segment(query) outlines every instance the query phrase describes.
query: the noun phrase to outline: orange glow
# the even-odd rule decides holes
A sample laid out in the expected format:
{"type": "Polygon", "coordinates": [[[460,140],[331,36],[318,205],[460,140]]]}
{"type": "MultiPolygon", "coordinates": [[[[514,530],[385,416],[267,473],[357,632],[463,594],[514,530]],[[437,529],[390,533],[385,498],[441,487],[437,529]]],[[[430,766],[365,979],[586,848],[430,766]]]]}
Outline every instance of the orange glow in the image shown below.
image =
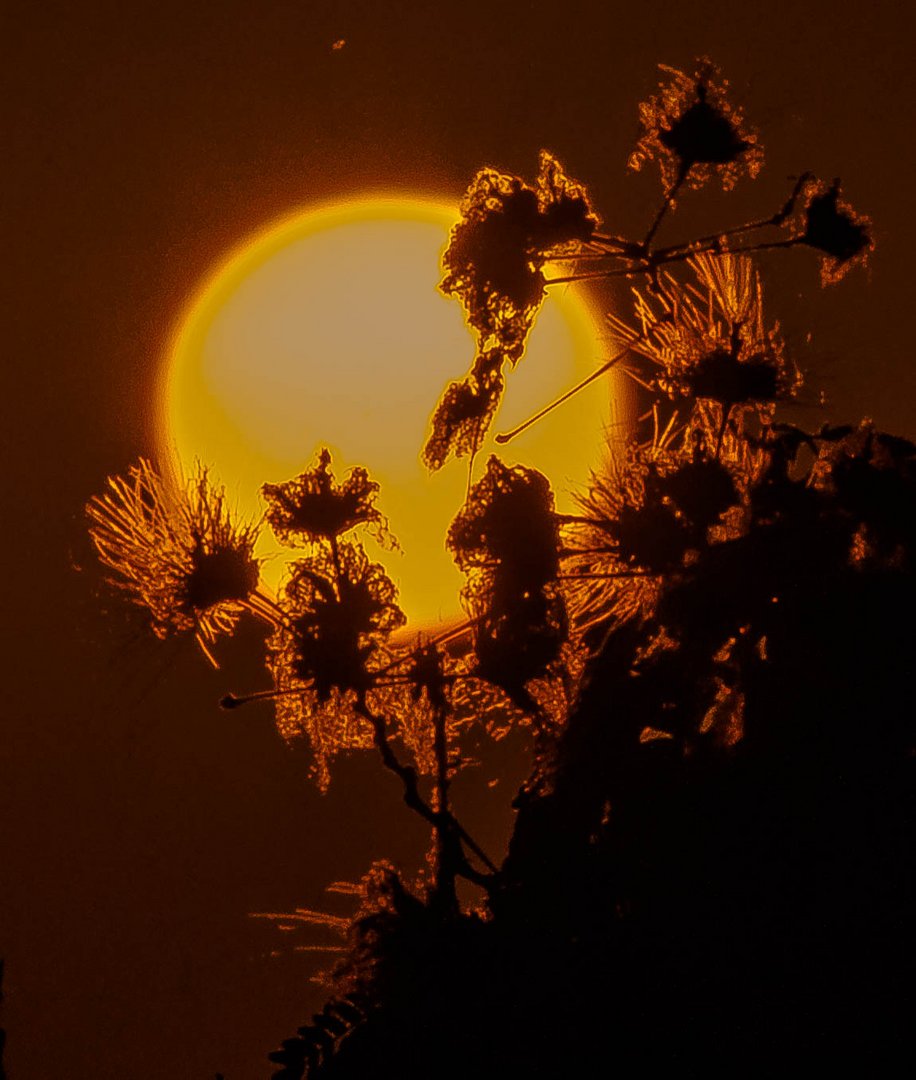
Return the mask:
{"type": "MultiPolygon", "coordinates": [[[[192,302],[176,332],[161,383],[159,426],[164,467],[188,475],[199,458],[224,485],[242,515],[261,516],[260,485],[288,480],[312,464],[319,447],[329,447],[337,477],[362,464],[382,486],[378,502],[404,552],[388,552],[364,537],[369,556],[383,563],[399,588],[401,604],[413,627],[432,627],[457,617],[462,579],[443,545],[448,525],[463,502],[468,480],[466,461],[453,461],[431,477],[419,459],[431,413],[448,380],[462,377],[474,353],[474,341],[457,304],[438,294],[439,258],[458,212],[445,204],[414,199],[375,198],[297,213],[255,236],[226,259],[192,302]]],[[[594,316],[582,300],[570,291],[548,297],[518,370],[509,374],[507,394],[490,435],[475,463],[475,477],[496,448],[492,436],[517,424],[599,365],[607,355],[594,316]]],[[[505,461],[537,467],[552,480],[560,510],[572,511],[571,492],[602,459],[609,422],[620,437],[629,427],[629,389],[613,374],[595,384],[498,452],[505,461]]],[[[291,553],[264,533],[255,552],[265,558],[264,581],[277,589],[291,553]]]]}

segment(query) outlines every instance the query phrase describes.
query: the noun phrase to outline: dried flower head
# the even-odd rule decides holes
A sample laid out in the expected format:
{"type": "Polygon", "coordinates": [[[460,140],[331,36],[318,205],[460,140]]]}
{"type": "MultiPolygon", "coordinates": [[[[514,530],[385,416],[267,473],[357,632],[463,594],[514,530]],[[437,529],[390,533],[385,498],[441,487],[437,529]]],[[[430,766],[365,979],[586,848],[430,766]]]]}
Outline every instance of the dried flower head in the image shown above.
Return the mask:
{"type": "Polygon", "coordinates": [[[763,151],[757,136],[744,126],[741,110],[731,104],[727,96],[728,83],[707,58],[699,59],[692,75],[665,65],[659,65],[670,79],[660,85],[658,93],[639,106],[640,137],[628,162],[631,169],[640,170],[647,161],[658,159],[660,165],[663,185],[669,191],[683,183],[696,189],[716,175],[725,189],[730,189],[743,174],[753,178],[763,165],[763,151]]]}
{"type": "Polygon", "coordinates": [[[856,533],[857,562],[862,565],[900,567],[911,565],[911,553],[916,547],[916,446],[908,440],[879,431],[871,420],[865,419],[841,438],[823,445],[813,470],[815,482],[819,489],[829,491],[856,533]]]}
{"type": "Polygon", "coordinates": [[[549,481],[537,471],[520,466],[510,467],[491,455],[483,478],[473,487],[465,505],[449,529],[447,545],[461,569],[471,577],[462,595],[475,623],[476,674],[505,690],[514,704],[529,712],[537,708],[525,684],[546,674],[559,657],[569,634],[565,602],[555,583],[559,567],[559,533],[549,481]]]}
{"type": "Polygon", "coordinates": [[[267,504],[266,519],[279,540],[289,546],[300,546],[336,537],[363,524],[379,542],[393,543],[384,518],[374,505],[380,486],[370,479],[365,468],[353,468],[342,483],[336,484],[331,468],[331,454],[324,447],[320,452],[317,465],[294,479],[280,484],[265,484],[261,490],[267,504]]]}
{"type": "Polygon", "coordinates": [[[733,477],[722,462],[696,453],[692,458],[668,472],[652,471],[647,482],[652,491],[653,500],[673,506],[693,531],[703,532],[715,524],[727,510],[737,503],[739,497],[733,477]]]}
{"type": "Polygon", "coordinates": [[[874,246],[870,218],[856,213],[848,203],[840,197],[840,183],[837,178],[830,186],[815,180],[808,184],[805,192],[804,225],[799,241],[821,252],[821,279],[823,284],[836,283],[852,266],[865,263],[874,246]]]}
{"type": "Polygon", "coordinates": [[[89,531],[102,563],[113,572],[112,583],[129,592],[133,601],[149,609],[154,632],[162,639],[172,633],[193,630],[205,654],[213,661],[208,646],[221,633],[230,633],[259,582],[258,561],[252,556],[258,528],[234,523],[227,507],[224,489],[215,487],[203,467],[177,491],[160,477],[149,461],[142,459],[123,477],[109,477],[107,493],[92,498],[85,509],[92,524],[89,531]]]}
{"type": "Polygon", "coordinates": [[[484,476],[474,485],[464,506],[453,522],[448,533],[447,544],[461,570],[466,573],[475,570],[498,571],[515,582],[519,590],[536,589],[556,577],[558,566],[558,527],[555,515],[553,494],[548,479],[536,470],[521,466],[509,467],[494,455],[489,458],[484,476]]]}
{"type": "Polygon", "coordinates": [[[296,680],[311,684],[319,702],[326,701],[334,688],[344,692],[366,690],[371,683],[370,660],[386,635],[404,624],[406,619],[396,603],[396,589],[381,565],[370,562],[360,545],[341,543],[334,554],[326,551],[292,564],[290,577],[285,583],[281,605],[285,620],[277,632],[278,641],[296,680]]]}
{"type": "Polygon", "coordinates": [[[268,665],[275,681],[278,729],[287,738],[306,736],[315,754],[315,771],[319,784],[325,788],[329,780],[328,763],[338,752],[372,746],[372,729],[356,708],[357,699],[373,688],[374,674],[388,657],[384,647],[388,635],[407,621],[396,603],[396,588],[380,565],[371,563],[359,544],[335,542],[330,548],[322,547],[314,556],[294,562],[280,602],[283,619],[268,643],[268,665]]]}
{"type": "Polygon", "coordinates": [[[520,357],[527,332],[544,295],[542,268],[552,250],[571,241],[588,239],[599,222],[590,204],[584,186],[566,176],[558,160],[546,151],[540,152],[539,172],[535,187],[528,186],[522,179],[487,168],[478,171],[461,205],[462,220],[453,228],[442,262],[446,273],[439,288],[447,295],[460,298],[471,326],[478,332],[483,348],[499,344],[507,358],[514,362],[520,357]]]}
{"type": "Polygon", "coordinates": [[[432,437],[424,453],[427,464],[438,469],[450,453],[471,454],[478,448],[504,388],[500,369],[505,361],[515,365],[524,353],[526,340],[545,295],[544,264],[592,235],[598,223],[584,187],[567,176],[556,158],[542,150],[536,184],[530,187],[520,178],[488,168],[478,171],[461,205],[462,220],[453,228],[443,259],[445,275],[439,287],[445,295],[458,298],[478,339],[478,355],[468,379],[450,385],[434,416],[432,437]]]}

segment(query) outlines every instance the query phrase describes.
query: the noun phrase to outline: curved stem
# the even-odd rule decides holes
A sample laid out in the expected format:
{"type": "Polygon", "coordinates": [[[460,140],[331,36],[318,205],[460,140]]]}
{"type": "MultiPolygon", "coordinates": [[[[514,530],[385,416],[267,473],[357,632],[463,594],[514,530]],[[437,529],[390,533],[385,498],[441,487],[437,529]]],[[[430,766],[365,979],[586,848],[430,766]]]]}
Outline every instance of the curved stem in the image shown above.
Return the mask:
{"type": "Polygon", "coordinates": [[[647,253],[653,238],[666,214],[670,208],[679,190],[686,179],[691,167],[691,163],[682,163],[676,178],[666,194],[661,206],[654,219],[643,242],[643,248],[647,253]]]}

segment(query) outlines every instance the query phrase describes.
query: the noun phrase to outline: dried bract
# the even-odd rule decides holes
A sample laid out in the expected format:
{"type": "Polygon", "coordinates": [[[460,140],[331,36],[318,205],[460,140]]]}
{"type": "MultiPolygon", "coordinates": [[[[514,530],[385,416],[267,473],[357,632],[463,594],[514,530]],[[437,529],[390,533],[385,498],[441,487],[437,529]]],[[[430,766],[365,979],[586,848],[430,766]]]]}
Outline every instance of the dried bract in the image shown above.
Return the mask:
{"type": "Polygon", "coordinates": [[[502,372],[503,354],[495,349],[478,355],[467,378],[449,384],[438,404],[431,422],[432,429],[422,452],[423,462],[433,470],[441,469],[452,452],[457,456],[473,456],[490,424],[499,404],[504,387],[504,378],[502,372]]]}
{"type": "Polygon", "coordinates": [[[804,230],[799,241],[822,253],[821,278],[823,284],[835,283],[843,277],[847,271],[857,264],[864,264],[874,247],[870,218],[857,214],[847,202],[841,198],[839,180],[835,180],[829,187],[822,182],[815,181],[808,185],[804,217],[804,230]]]}
{"type": "Polygon", "coordinates": [[[742,175],[756,176],[763,164],[763,150],[756,135],[745,128],[741,111],[729,102],[727,94],[728,84],[709,59],[699,59],[692,75],[661,64],[661,68],[669,77],[669,81],[660,84],[658,93],[639,106],[640,137],[628,163],[633,170],[640,170],[646,161],[659,160],[664,188],[670,191],[682,183],[697,189],[716,175],[725,189],[730,189],[742,175]]]}
{"type": "Polygon", "coordinates": [[[218,634],[231,632],[249,597],[256,591],[259,577],[258,562],[252,554],[257,534],[256,526],[235,524],[229,512],[223,489],[213,486],[204,467],[179,490],[164,481],[149,461],[142,459],[123,477],[109,477],[107,492],[86,504],[91,536],[102,563],[112,571],[111,582],[130,593],[132,599],[149,610],[155,635],[163,638],[174,632],[194,631],[206,655],[212,659],[207,647],[218,634]]]}
{"type": "Polygon", "coordinates": [[[462,220],[453,228],[442,262],[446,273],[439,287],[445,295],[458,298],[478,339],[478,357],[467,381],[451,384],[435,418],[433,435],[423,455],[430,466],[438,469],[450,453],[472,454],[479,446],[503,389],[500,371],[504,362],[517,363],[524,353],[526,340],[545,295],[544,265],[550,258],[567,252],[570,246],[588,240],[599,223],[583,186],[568,177],[555,157],[542,150],[536,184],[532,188],[520,178],[488,168],[478,171],[461,205],[462,220]]]}

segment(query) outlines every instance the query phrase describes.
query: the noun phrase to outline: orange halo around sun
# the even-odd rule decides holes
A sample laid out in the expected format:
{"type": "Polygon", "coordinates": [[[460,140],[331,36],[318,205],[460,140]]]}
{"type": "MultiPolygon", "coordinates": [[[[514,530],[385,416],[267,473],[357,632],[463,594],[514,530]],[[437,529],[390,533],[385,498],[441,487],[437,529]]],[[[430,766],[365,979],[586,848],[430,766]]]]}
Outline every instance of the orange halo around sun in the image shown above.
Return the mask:
{"type": "MultiPolygon", "coordinates": [[[[378,504],[404,551],[386,551],[364,538],[371,556],[384,564],[399,588],[400,602],[414,628],[432,629],[459,616],[462,579],[445,548],[445,534],[467,491],[467,461],[452,461],[432,476],[419,460],[431,413],[446,383],[463,375],[474,356],[474,340],[457,303],[438,294],[439,258],[458,214],[451,206],[431,200],[378,197],[298,212],[253,237],[222,263],[189,306],[174,337],[161,382],[159,433],[163,461],[174,474],[189,474],[199,459],[223,485],[243,517],[261,516],[260,485],[287,480],[312,464],[319,448],[329,447],[337,477],[362,464],[382,486],[378,504]]],[[[607,431],[625,432],[629,421],[629,391],[619,376],[601,379],[507,445],[497,448],[492,435],[518,424],[597,367],[605,355],[598,322],[587,304],[570,290],[549,296],[535,324],[525,357],[508,379],[507,394],[474,467],[477,476],[491,453],[542,470],[553,483],[559,510],[573,510],[572,494],[607,452],[607,431]]],[[[279,546],[265,529],[258,546],[266,584],[277,590],[292,552],[279,546]]]]}

